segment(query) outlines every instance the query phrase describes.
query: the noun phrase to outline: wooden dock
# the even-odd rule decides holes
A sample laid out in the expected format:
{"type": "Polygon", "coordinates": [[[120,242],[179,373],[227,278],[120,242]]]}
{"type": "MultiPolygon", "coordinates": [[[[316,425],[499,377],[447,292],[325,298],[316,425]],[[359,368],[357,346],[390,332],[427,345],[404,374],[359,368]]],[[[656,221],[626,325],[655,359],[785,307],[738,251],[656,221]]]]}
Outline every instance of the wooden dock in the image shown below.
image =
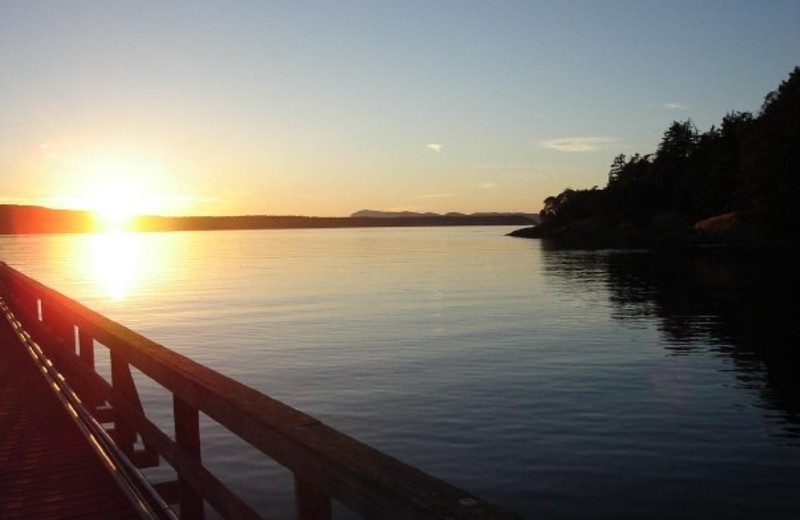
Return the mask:
{"type": "Polygon", "coordinates": [[[26,351],[9,324],[4,320],[0,320],[0,519],[63,519],[67,518],[106,519],[137,519],[141,517],[71,417],[26,351]]]}
{"type": "Polygon", "coordinates": [[[300,520],[330,520],[334,501],[368,519],[510,519],[519,517],[366,445],[301,412],[153,342],[87,308],[0,262],[0,518],[33,518],[34,510],[42,518],[161,518],[202,519],[210,507],[224,518],[249,519],[270,518],[269,511],[256,511],[202,464],[199,416],[201,412],[291,471],[295,490],[295,515],[300,520]],[[134,367],[173,395],[173,431],[164,432],[146,416],[130,368],[134,367]],[[137,469],[163,464],[173,467],[176,481],[151,486],[137,469]],[[109,349],[110,381],[95,371],[95,348],[109,349]]]}

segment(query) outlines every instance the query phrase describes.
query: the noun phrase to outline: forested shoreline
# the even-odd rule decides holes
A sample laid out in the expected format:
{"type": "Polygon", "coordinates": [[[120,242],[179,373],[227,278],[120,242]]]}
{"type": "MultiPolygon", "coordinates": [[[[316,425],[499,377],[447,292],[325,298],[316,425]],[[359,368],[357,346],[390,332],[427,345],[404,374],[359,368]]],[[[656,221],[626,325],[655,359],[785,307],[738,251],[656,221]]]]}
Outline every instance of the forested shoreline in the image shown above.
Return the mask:
{"type": "MultiPolygon", "coordinates": [[[[237,216],[136,216],[123,226],[125,230],[142,232],[265,229],[342,228],[363,227],[422,227],[445,226],[506,226],[529,225],[532,217],[522,214],[499,214],[457,215],[433,215],[413,217],[326,217],[251,215],[237,216]]],[[[106,231],[104,224],[91,211],[56,209],[34,206],[0,205],[0,235],[63,233],[86,233],[106,231]]]]}
{"type": "Polygon", "coordinates": [[[799,223],[797,203],[800,168],[800,67],[796,67],[777,89],[768,93],[757,116],[747,112],[729,112],[718,126],[712,126],[707,132],[699,132],[691,120],[673,122],[665,132],[655,152],[647,154],[618,155],[611,165],[605,188],[566,189],[559,194],[545,198],[540,225],[511,233],[515,236],[552,239],[565,245],[588,247],[690,246],[703,244],[756,245],[767,243],[797,244],[799,223]]]}

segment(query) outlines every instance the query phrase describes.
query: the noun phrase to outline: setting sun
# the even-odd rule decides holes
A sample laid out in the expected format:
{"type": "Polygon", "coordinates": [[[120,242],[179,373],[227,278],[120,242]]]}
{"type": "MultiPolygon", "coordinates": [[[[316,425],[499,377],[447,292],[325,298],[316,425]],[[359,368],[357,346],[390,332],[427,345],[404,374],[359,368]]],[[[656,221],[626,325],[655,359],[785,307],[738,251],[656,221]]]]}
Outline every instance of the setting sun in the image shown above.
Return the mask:
{"type": "Polygon", "coordinates": [[[98,231],[128,230],[132,228],[134,217],[138,215],[169,214],[175,212],[174,204],[170,204],[169,184],[163,180],[169,177],[168,172],[157,162],[127,154],[108,152],[79,160],[75,164],[70,193],[75,209],[87,209],[93,213],[98,231]]]}
{"type": "Polygon", "coordinates": [[[135,215],[147,212],[147,198],[140,188],[129,183],[118,181],[111,182],[109,181],[90,190],[87,196],[86,206],[94,215],[100,229],[105,231],[112,230],[124,230],[129,228],[135,215]]]}

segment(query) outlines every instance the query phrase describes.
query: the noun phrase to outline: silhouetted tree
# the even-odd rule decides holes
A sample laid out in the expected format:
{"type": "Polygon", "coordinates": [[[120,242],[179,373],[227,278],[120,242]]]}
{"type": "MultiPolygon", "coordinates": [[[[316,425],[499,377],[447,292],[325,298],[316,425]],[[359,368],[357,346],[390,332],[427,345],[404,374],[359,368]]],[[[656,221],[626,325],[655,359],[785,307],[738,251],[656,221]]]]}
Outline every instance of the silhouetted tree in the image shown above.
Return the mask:
{"type": "Polygon", "coordinates": [[[693,155],[692,166],[693,171],[690,183],[691,215],[698,219],[735,210],[737,206],[736,194],[740,175],[742,145],[752,128],[753,118],[749,112],[732,112],[725,116],[719,129],[713,127],[699,137],[697,148],[693,155]]]}
{"type": "Polygon", "coordinates": [[[653,163],[653,174],[657,197],[654,203],[656,208],[686,211],[690,208],[692,176],[691,161],[699,140],[697,129],[690,119],[684,122],[675,122],[665,131],[662,140],[657,149],[653,163]]]}
{"type": "Polygon", "coordinates": [[[800,194],[798,183],[800,172],[800,67],[796,67],[777,90],[767,95],[752,132],[745,143],[743,153],[740,198],[747,207],[761,216],[771,225],[796,236],[800,227],[800,214],[797,209],[797,201],[800,194]]]}
{"type": "Polygon", "coordinates": [[[601,218],[605,215],[605,192],[595,187],[589,190],[580,190],[566,189],[556,196],[552,196],[545,199],[544,207],[540,212],[540,219],[549,224],[560,224],[590,217],[601,218]]]}
{"type": "Polygon", "coordinates": [[[700,134],[692,121],[673,122],[665,132],[654,154],[628,156],[621,154],[614,158],[609,170],[607,186],[603,189],[580,190],[570,189],[546,199],[541,215],[544,223],[561,224],[588,217],[625,224],[636,223],[644,225],[661,212],[667,211],[683,217],[697,220],[732,211],[759,216],[773,228],[796,235],[800,229],[800,212],[795,209],[800,190],[800,67],[796,67],[776,91],[768,94],[758,116],[745,112],[731,112],[724,117],[720,125],[700,134]]]}
{"type": "Polygon", "coordinates": [[[624,155],[617,156],[612,164],[612,170],[609,176],[609,181],[607,185],[609,209],[613,217],[640,217],[651,211],[656,197],[656,189],[653,172],[652,156],[648,155],[643,156],[637,153],[626,160],[624,155]]]}

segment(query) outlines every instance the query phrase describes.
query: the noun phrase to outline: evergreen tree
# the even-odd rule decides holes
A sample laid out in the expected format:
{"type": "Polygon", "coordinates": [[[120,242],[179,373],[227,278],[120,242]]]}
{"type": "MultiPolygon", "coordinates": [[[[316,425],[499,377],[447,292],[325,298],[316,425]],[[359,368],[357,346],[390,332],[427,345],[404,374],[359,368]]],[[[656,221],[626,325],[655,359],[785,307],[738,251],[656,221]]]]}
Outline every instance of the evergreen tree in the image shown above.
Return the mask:
{"type": "Polygon", "coordinates": [[[742,160],[741,185],[738,197],[747,207],[763,217],[768,224],[784,231],[797,235],[800,222],[797,206],[797,201],[800,191],[798,180],[800,173],[800,67],[796,67],[777,90],[767,95],[751,134],[745,143],[742,160]]]}
{"type": "Polygon", "coordinates": [[[617,155],[610,166],[607,185],[604,189],[579,190],[569,189],[546,199],[541,215],[544,224],[562,224],[589,217],[613,223],[644,225],[660,213],[665,211],[690,219],[698,220],[729,212],[737,212],[760,217],[769,229],[796,235],[800,229],[800,215],[795,202],[800,196],[800,68],[796,67],[776,91],[768,94],[758,116],[745,112],[731,112],[724,117],[719,128],[715,127],[704,133],[699,133],[692,121],[673,122],[665,132],[654,155],[617,155]]]}

